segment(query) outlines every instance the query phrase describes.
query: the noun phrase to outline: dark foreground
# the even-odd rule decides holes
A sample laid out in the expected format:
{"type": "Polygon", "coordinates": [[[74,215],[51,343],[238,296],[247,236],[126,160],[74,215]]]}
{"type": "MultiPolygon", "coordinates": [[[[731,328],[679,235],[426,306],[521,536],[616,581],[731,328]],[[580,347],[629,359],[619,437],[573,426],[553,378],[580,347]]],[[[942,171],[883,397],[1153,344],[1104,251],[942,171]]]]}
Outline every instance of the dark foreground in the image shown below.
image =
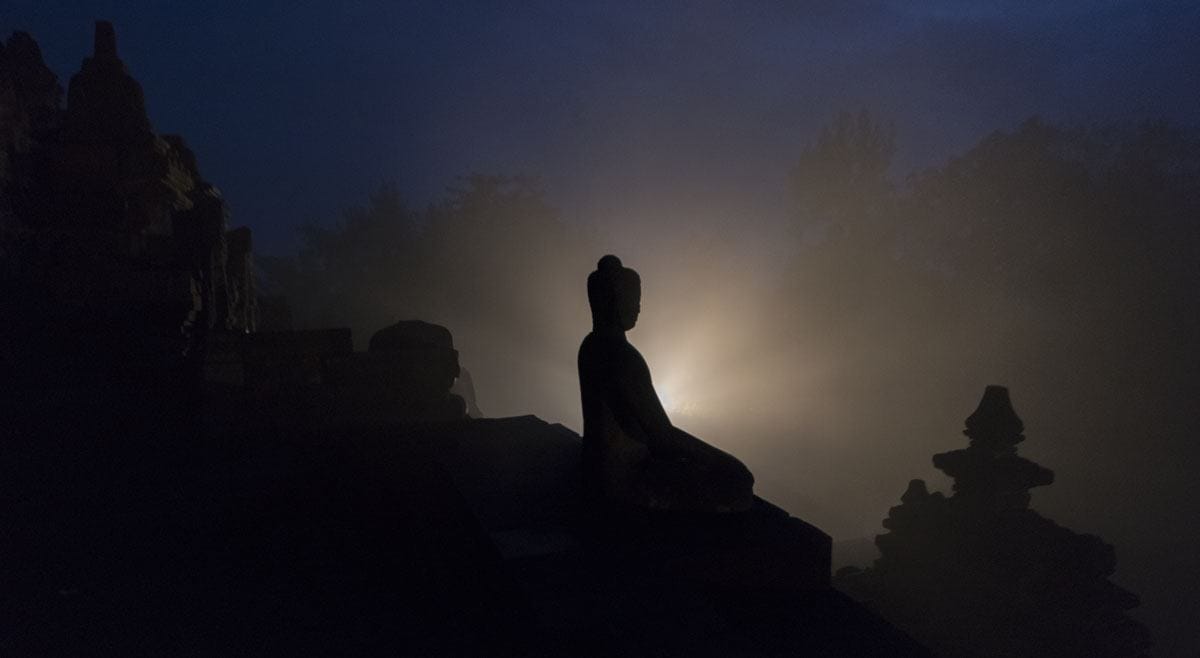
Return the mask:
{"type": "Polygon", "coordinates": [[[403,654],[408,655],[923,655],[919,647],[875,616],[828,587],[828,536],[765,503],[749,515],[717,522],[587,510],[575,496],[578,436],[532,417],[435,423],[327,422],[302,414],[288,418],[234,405],[218,391],[187,390],[167,377],[152,386],[24,386],[4,401],[3,512],[0,651],[3,655],[403,654]]]}

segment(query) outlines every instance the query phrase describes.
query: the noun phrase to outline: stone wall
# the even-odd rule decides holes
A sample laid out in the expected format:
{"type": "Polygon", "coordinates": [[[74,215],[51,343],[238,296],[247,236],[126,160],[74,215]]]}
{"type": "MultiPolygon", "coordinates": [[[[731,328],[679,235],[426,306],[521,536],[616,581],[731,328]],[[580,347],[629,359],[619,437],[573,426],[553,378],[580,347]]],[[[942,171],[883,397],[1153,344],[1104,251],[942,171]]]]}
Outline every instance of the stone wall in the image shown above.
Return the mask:
{"type": "MultiPolygon", "coordinates": [[[[20,305],[30,313],[29,323],[69,325],[81,340],[98,331],[126,333],[128,342],[160,345],[163,352],[146,358],[170,362],[194,359],[213,333],[254,331],[256,324],[250,230],[229,228],[227,207],[218,189],[201,176],[196,159],[181,137],[156,134],[146,111],[143,90],[119,56],[115,30],[109,22],[96,23],[94,49],[71,78],[64,108],[62,88],[44,63],[36,43],[25,33],[15,33],[0,49],[0,219],[0,257],[5,287],[20,291],[20,305]],[[45,309],[46,317],[37,318],[34,307],[45,309]]],[[[0,336],[17,353],[18,330],[0,336]]]]}

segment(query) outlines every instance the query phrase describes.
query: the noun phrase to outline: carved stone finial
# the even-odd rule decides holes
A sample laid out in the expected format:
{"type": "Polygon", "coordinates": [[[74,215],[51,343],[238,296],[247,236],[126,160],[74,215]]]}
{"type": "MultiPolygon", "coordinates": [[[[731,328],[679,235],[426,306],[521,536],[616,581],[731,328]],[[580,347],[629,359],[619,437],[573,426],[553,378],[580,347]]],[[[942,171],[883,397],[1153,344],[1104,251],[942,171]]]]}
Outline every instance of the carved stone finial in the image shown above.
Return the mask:
{"type": "Polygon", "coordinates": [[[988,386],[977,408],[966,421],[965,435],[971,440],[967,448],[934,455],[933,465],[955,479],[954,489],[956,498],[971,499],[981,502],[995,509],[1023,509],[1028,506],[1030,498],[1028,489],[1053,483],[1053,472],[1016,454],[1016,445],[1023,440],[1023,423],[1013,410],[1007,388],[1000,386],[988,386]]]}
{"type": "Polygon", "coordinates": [[[963,433],[974,441],[978,440],[989,444],[1014,445],[1025,439],[1021,434],[1025,426],[1013,409],[1007,387],[989,384],[985,390],[984,394],[977,408],[965,421],[966,428],[963,433]]]}
{"type": "Polygon", "coordinates": [[[913,479],[910,482],[906,491],[901,498],[902,502],[912,504],[920,502],[928,499],[930,495],[928,491],[926,483],[920,479],[913,479]]]}
{"type": "Polygon", "coordinates": [[[94,50],[93,57],[97,59],[117,59],[117,51],[115,30],[111,22],[107,21],[96,21],[95,25],[94,42],[94,50]]]}
{"type": "MultiPolygon", "coordinates": [[[[66,141],[102,142],[130,145],[135,143],[143,145],[153,138],[151,126],[146,113],[142,89],[117,56],[116,38],[113,26],[109,21],[95,21],[94,55],[84,59],[80,71],[71,78],[67,96],[67,112],[63,122],[66,141]]],[[[101,172],[109,176],[113,172],[101,172]]]]}

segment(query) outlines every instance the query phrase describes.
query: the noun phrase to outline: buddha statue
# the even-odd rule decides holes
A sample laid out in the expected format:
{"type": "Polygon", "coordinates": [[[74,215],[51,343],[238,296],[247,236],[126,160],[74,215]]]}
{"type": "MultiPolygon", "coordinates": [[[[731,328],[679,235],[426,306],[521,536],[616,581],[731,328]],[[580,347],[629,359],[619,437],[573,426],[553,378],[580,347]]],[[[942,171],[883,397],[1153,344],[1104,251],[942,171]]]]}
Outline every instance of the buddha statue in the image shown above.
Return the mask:
{"type": "Polygon", "coordinates": [[[648,366],[639,351],[626,340],[626,332],[634,327],[640,312],[641,285],[639,275],[612,255],[605,255],[588,278],[587,287],[594,327],[579,349],[578,364],[584,421],[583,446],[583,469],[586,489],[595,500],[655,510],[708,513],[746,512],[753,504],[753,476],[739,460],[672,425],[654,388],[648,366]]]}

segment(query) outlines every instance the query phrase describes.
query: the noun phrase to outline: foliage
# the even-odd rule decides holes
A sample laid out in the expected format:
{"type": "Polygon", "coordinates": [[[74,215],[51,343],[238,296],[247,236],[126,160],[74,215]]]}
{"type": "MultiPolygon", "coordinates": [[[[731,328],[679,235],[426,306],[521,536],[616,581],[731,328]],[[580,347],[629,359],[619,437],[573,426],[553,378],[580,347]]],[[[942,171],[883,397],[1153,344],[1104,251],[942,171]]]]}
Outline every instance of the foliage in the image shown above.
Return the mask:
{"type": "Polygon", "coordinates": [[[561,332],[564,314],[588,318],[579,286],[596,259],[587,232],[561,221],[534,182],[528,178],[476,175],[463,178],[441,201],[421,211],[410,208],[393,187],[385,187],[373,194],[365,206],[348,210],[334,227],[309,224],[300,231],[301,247],[294,257],[263,259],[264,287],[288,300],[296,327],[350,326],[361,347],[375,330],[401,319],[421,319],[448,326],[489,412],[508,409],[528,413],[535,400],[553,399],[563,394],[538,389],[557,385],[529,370],[544,362],[548,349],[560,354],[562,363],[572,363],[579,332],[561,332]],[[532,383],[522,390],[508,385],[515,377],[532,383]]]}
{"type": "Polygon", "coordinates": [[[1068,326],[1086,319],[1096,323],[1095,340],[1136,341],[1144,337],[1142,323],[1153,322],[1177,340],[1195,345],[1187,332],[1200,329],[1188,297],[1171,292],[1200,286],[1200,138],[1160,122],[1086,129],[1058,127],[1033,117],[1011,132],[994,132],[960,157],[911,177],[900,190],[886,181],[887,162],[892,150],[890,132],[864,113],[840,115],[801,156],[792,181],[800,204],[796,220],[803,233],[827,236],[805,240],[797,254],[787,294],[802,305],[796,323],[802,337],[843,336],[847,328],[889,325],[904,333],[935,322],[974,328],[978,322],[1011,323],[1021,317],[1039,316],[1043,327],[1068,326]],[[1123,317],[1111,317],[1120,308],[1130,312],[1123,317]],[[1139,327],[1124,323],[1136,316],[1139,327]]]}
{"type": "Polygon", "coordinates": [[[834,234],[846,238],[856,234],[874,215],[884,210],[893,191],[888,172],[895,150],[895,132],[893,126],[881,124],[865,109],[855,114],[841,112],[822,131],[816,142],[809,144],[800,155],[791,173],[793,193],[798,213],[809,222],[832,224],[834,234]]]}
{"type": "MultiPolygon", "coordinates": [[[[825,367],[819,390],[825,406],[870,410],[839,427],[840,438],[854,439],[856,463],[891,462],[919,443],[907,437],[934,428],[949,399],[985,380],[1010,383],[1029,399],[1030,414],[1055,441],[1033,446],[1048,463],[1067,464],[1077,491],[1061,498],[1074,510],[1093,508],[1091,524],[1119,532],[1112,506],[1124,503],[1129,482],[1140,482],[1146,497],[1129,511],[1189,498],[1187,488],[1159,475],[1177,468],[1174,455],[1184,454],[1199,428],[1191,409],[1200,390],[1193,374],[1200,359],[1200,319],[1193,294],[1200,286],[1200,143],[1197,134],[1160,122],[1092,127],[1067,127],[1032,118],[1009,130],[992,133],[963,154],[893,186],[863,181],[862,171],[883,171],[878,165],[845,165],[856,160],[875,161],[874,150],[854,146],[868,138],[829,139],[804,154],[806,178],[794,181],[810,210],[796,215],[802,233],[813,234],[831,216],[848,230],[834,231],[828,239],[806,240],[799,250],[780,306],[793,309],[791,325],[811,368],[825,367]],[[851,208],[841,214],[811,211],[823,207],[851,208]]],[[[926,582],[932,601],[975,587],[934,578],[926,582]]],[[[911,602],[890,612],[899,620],[930,615],[928,604],[911,602]]],[[[923,525],[911,531],[912,545],[941,542],[923,525]]],[[[868,136],[876,132],[865,123],[855,130],[868,136]]],[[[1000,579],[1020,577],[1009,570],[1000,579]]]]}

